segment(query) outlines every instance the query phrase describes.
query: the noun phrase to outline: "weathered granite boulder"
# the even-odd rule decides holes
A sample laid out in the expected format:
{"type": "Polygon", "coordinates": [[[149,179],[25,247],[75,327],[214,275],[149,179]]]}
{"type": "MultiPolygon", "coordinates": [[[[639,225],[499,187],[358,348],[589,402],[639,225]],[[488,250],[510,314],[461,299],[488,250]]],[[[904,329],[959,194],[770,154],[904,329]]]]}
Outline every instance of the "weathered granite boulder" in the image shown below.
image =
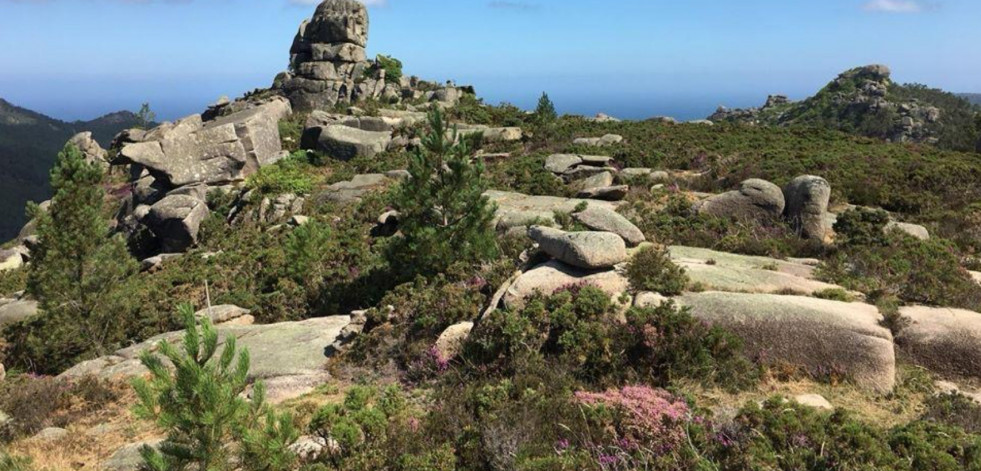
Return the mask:
{"type": "Polygon", "coordinates": [[[315,201],[319,204],[326,202],[330,202],[345,203],[357,201],[366,193],[383,187],[393,180],[383,174],[363,174],[354,176],[352,180],[335,183],[329,186],[322,192],[314,196],[315,201]]]}
{"type": "Polygon", "coordinates": [[[900,314],[909,320],[910,324],[901,330],[896,339],[897,344],[902,352],[918,365],[926,367],[935,372],[967,377],[981,378],[981,313],[959,309],[921,306],[908,306],[900,308],[900,314]]]}
{"type": "Polygon", "coordinates": [[[583,162],[582,158],[578,155],[572,154],[553,154],[546,158],[545,168],[554,173],[561,174],[565,173],[583,162]]]}
{"type": "Polygon", "coordinates": [[[777,186],[762,179],[750,179],[741,183],[739,189],[710,197],[696,204],[697,211],[701,214],[745,220],[766,220],[780,218],[785,208],[785,202],[783,191],[777,186]]]}
{"type": "Polygon", "coordinates": [[[601,137],[578,138],[573,140],[573,144],[578,145],[600,147],[604,147],[620,143],[624,140],[622,136],[614,134],[608,134],[601,137]]]}
{"type": "Polygon", "coordinates": [[[168,253],[183,252],[198,242],[197,238],[200,225],[210,214],[207,204],[203,201],[192,196],[176,194],[167,196],[152,206],[144,221],[155,236],[159,239],[162,251],[168,253]]]}
{"type": "Polygon", "coordinates": [[[539,244],[540,249],[556,259],[574,267],[589,269],[600,269],[609,268],[626,261],[628,257],[624,240],[615,234],[607,232],[568,232],[543,226],[533,226],[528,229],[528,236],[539,244]]]}
{"type": "Polygon", "coordinates": [[[830,243],[833,238],[833,227],[829,225],[828,210],[831,193],[830,184],[823,178],[815,176],[805,175],[794,179],[783,188],[785,203],[784,215],[799,232],[804,237],[826,243],[830,243]]]}
{"type": "Polygon", "coordinates": [[[443,359],[451,359],[457,356],[462,350],[463,345],[474,327],[474,323],[468,321],[452,325],[445,330],[438,338],[435,345],[437,351],[443,359]]]}
{"type": "Polygon", "coordinates": [[[714,292],[685,294],[676,299],[680,305],[689,307],[695,317],[728,330],[744,340],[747,354],[765,363],[777,363],[797,367],[809,374],[822,377],[833,374],[848,378],[861,387],[881,393],[890,392],[895,384],[895,357],[891,332],[879,325],[881,317],[876,307],[867,304],[832,301],[808,297],[714,292]]]}
{"type": "Polygon", "coordinates": [[[609,171],[603,171],[601,172],[577,182],[577,185],[582,193],[583,192],[593,190],[600,188],[609,187],[613,185],[614,181],[614,175],[609,171]]]}
{"type": "Polygon", "coordinates": [[[615,270],[585,270],[570,266],[556,260],[552,260],[536,267],[518,276],[508,288],[503,297],[504,306],[511,310],[518,309],[524,305],[524,301],[537,292],[546,295],[550,295],[562,288],[582,283],[596,287],[613,297],[617,298],[629,289],[629,281],[615,270]]]}
{"type": "Polygon", "coordinates": [[[625,241],[627,245],[632,247],[638,245],[646,240],[646,238],[642,231],[638,228],[625,217],[614,211],[608,208],[590,204],[585,210],[573,214],[574,218],[585,226],[593,230],[613,233],[618,235],[625,241]]]}
{"type": "Polygon", "coordinates": [[[108,168],[109,164],[106,159],[107,153],[95,140],[92,136],[92,132],[84,132],[74,135],[67,143],[74,145],[82,154],[86,162],[94,164],[104,168],[108,168]]]}
{"type": "Polygon", "coordinates": [[[141,454],[141,450],[146,446],[153,448],[158,448],[164,439],[155,439],[142,442],[127,444],[116,451],[110,458],[103,462],[100,469],[107,471],[139,471],[144,468],[145,462],[141,454]]]}
{"type": "Polygon", "coordinates": [[[242,323],[242,318],[251,318],[249,310],[231,304],[225,305],[212,306],[201,310],[195,313],[195,317],[199,319],[206,317],[215,325],[234,322],[240,325],[244,325],[251,324],[251,322],[242,323]]]}
{"type": "Polygon", "coordinates": [[[25,320],[38,314],[38,302],[30,300],[19,300],[0,305],[0,328],[20,321],[25,320]]]}
{"type": "Polygon", "coordinates": [[[909,223],[890,221],[885,228],[885,232],[896,230],[918,239],[923,240],[930,240],[930,235],[929,230],[925,227],[921,225],[909,223]]]}
{"type": "Polygon", "coordinates": [[[2,272],[19,268],[23,265],[24,260],[22,254],[18,251],[10,249],[0,249],[0,272],[2,272]]]}
{"type": "Polygon", "coordinates": [[[200,115],[193,115],[174,123],[167,123],[148,132],[144,141],[125,145],[115,163],[137,164],[148,171],[151,176],[172,188],[197,183],[220,184],[242,180],[263,166],[273,163],[280,158],[282,149],[278,124],[280,120],[291,114],[290,104],[282,98],[276,98],[262,105],[205,122],[200,115]]]}
{"type": "Polygon", "coordinates": [[[380,132],[368,131],[343,125],[328,125],[323,127],[309,128],[304,133],[304,143],[314,142],[317,144],[310,150],[318,150],[333,158],[346,161],[359,157],[371,157],[386,150],[393,140],[391,132],[384,131],[380,132]]]}
{"type": "Polygon", "coordinates": [[[627,195],[629,191],[629,185],[616,185],[614,186],[609,186],[599,187],[582,190],[577,193],[577,197],[587,199],[591,199],[609,201],[622,201],[627,195]]]}

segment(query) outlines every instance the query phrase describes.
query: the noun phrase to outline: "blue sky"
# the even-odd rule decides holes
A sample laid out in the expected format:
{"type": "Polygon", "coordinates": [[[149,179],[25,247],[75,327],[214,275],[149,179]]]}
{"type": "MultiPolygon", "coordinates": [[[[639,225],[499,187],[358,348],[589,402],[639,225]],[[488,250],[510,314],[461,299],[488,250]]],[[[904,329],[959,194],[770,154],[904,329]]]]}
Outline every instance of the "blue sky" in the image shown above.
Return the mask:
{"type": "MultiPolygon", "coordinates": [[[[369,54],[386,53],[404,60],[406,72],[429,79],[470,83],[489,102],[507,101],[529,108],[542,91],[547,91],[562,112],[595,113],[601,111],[634,118],[665,114],[687,119],[706,116],[719,104],[741,106],[761,104],[768,93],[785,93],[796,99],[809,95],[847,67],[883,62],[893,69],[895,80],[920,82],[954,91],[981,92],[981,27],[981,2],[972,0],[372,0],[369,54]]],[[[142,101],[149,101],[160,117],[169,119],[195,112],[221,95],[236,96],[252,88],[269,86],[276,73],[286,68],[290,43],[300,21],[312,14],[315,2],[304,0],[0,0],[0,97],[63,119],[90,118],[116,109],[136,109],[142,101]]]]}

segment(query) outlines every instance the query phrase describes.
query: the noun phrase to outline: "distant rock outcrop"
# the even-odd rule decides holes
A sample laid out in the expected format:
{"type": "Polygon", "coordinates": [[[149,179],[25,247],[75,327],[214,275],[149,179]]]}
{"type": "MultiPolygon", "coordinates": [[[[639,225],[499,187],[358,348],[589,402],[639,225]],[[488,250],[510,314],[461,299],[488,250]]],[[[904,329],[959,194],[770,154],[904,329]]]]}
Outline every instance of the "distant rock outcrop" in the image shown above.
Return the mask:
{"type": "Polygon", "coordinates": [[[892,82],[890,69],[883,65],[871,65],[847,70],[812,97],[799,102],[792,102],[782,95],[771,95],[761,108],[731,109],[720,107],[709,119],[714,122],[734,122],[753,125],[805,125],[838,129],[847,132],[899,142],[926,143],[957,150],[974,150],[979,136],[973,122],[975,112],[967,101],[952,94],[915,84],[903,85],[892,82]]]}

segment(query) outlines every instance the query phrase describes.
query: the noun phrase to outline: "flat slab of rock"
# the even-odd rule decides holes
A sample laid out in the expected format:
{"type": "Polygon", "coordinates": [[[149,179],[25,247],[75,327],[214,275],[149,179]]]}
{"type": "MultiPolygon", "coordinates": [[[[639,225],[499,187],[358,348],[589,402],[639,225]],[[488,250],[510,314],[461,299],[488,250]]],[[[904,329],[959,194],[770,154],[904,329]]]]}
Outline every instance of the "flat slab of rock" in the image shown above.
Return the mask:
{"type": "Polygon", "coordinates": [[[550,196],[531,196],[518,193],[493,190],[489,190],[483,194],[493,203],[497,205],[497,210],[494,223],[500,231],[511,227],[526,226],[537,224],[555,224],[554,212],[573,213],[579,206],[599,207],[614,210],[618,207],[618,203],[571,198],[566,198],[550,196]]]}
{"type": "Polygon", "coordinates": [[[593,188],[581,191],[576,195],[581,198],[609,201],[620,201],[627,197],[629,190],[629,185],[617,185],[615,186],[609,186],[593,188]]]}
{"type": "Polygon", "coordinates": [[[504,306],[511,310],[520,309],[526,299],[538,292],[548,296],[562,288],[581,283],[585,283],[600,289],[612,297],[617,298],[629,289],[629,281],[616,270],[593,271],[580,269],[570,266],[558,261],[553,260],[536,267],[518,276],[505,293],[503,298],[504,306]]]}
{"type": "Polygon", "coordinates": [[[304,140],[313,140],[317,143],[314,150],[318,150],[333,158],[346,161],[359,157],[371,157],[386,150],[392,141],[392,134],[388,131],[377,132],[364,130],[338,124],[308,129],[304,132],[305,136],[309,133],[316,134],[316,138],[304,136],[304,140]]]}
{"type": "Polygon", "coordinates": [[[329,201],[343,203],[358,201],[366,192],[383,187],[392,180],[384,174],[363,174],[354,176],[350,181],[338,182],[327,187],[324,191],[315,198],[320,202],[329,201]]]}
{"type": "Polygon", "coordinates": [[[20,252],[14,250],[0,249],[0,272],[17,269],[23,266],[23,258],[20,252]]]}
{"type": "Polygon", "coordinates": [[[690,307],[695,317],[728,330],[744,340],[747,354],[766,363],[780,363],[797,367],[816,377],[838,374],[853,380],[855,384],[868,390],[884,393],[891,391],[895,384],[895,357],[891,332],[879,325],[881,317],[876,307],[867,304],[832,301],[808,297],[714,292],[684,294],[675,299],[680,305],[690,307]]]}
{"type": "Polygon", "coordinates": [[[596,137],[580,138],[574,139],[573,144],[579,145],[599,147],[603,147],[621,143],[623,140],[622,136],[614,134],[608,134],[601,137],[596,137]]]}
{"type": "Polygon", "coordinates": [[[540,249],[559,261],[575,267],[587,269],[599,269],[610,268],[627,260],[628,256],[624,240],[618,235],[608,232],[568,232],[543,226],[531,226],[528,231],[529,237],[539,244],[540,249]]]}
{"type": "Polygon", "coordinates": [[[715,251],[707,249],[678,246],[671,246],[669,250],[673,262],[684,268],[693,282],[702,284],[706,289],[720,291],[754,293],[767,293],[794,292],[806,295],[829,289],[841,289],[841,287],[812,279],[815,266],[798,261],[788,261],[764,257],[741,255],[715,251]]]}
{"type": "Polygon", "coordinates": [[[907,306],[900,308],[900,314],[911,321],[910,325],[901,330],[896,339],[897,344],[902,352],[917,364],[936,372],[968,377],[981,377],[981,313],[960,309],[919,306],[907,306]]]}
{"type": "Polygon", "coordinates": [[[582,158],[578,155],[574,154],[554,154],[546,157],[545,169],[557,174],[562,174],[570,170],[583,162],[582,158]]]}
{"type": "MultiPolygon", "coordinates": [[[[333,343],[350,321],[350,316],[334,316],[303,321],[264,325],[242,326],[218,326],[219,341],[222,346],[228,336],[235,336],[239,348],[249,349],[251,359],[250,380],[261,379],[268,384],[270,401],[281,401],[307,393],[327,379],[325,367],[328,358],[325,349],[333,343]]],[[[143,350],[155,351],[161,341],[179,342],[183,332],[173,332],[160,335],[139,344],[117,351],[112,355],[81,363],[61,374],[58,378],[73,379],[91,375],[104,379],[133,377],[147,373],[137,358],[143,350]]]]}
{"type": "Polygon", "coordinates": [[[237,320],[249,315],[251,311],[234,305],[219,305],[203,309],[195,313],[195,317],[200,318],[208,317],[214,325],[222,324],[237,320]]]}

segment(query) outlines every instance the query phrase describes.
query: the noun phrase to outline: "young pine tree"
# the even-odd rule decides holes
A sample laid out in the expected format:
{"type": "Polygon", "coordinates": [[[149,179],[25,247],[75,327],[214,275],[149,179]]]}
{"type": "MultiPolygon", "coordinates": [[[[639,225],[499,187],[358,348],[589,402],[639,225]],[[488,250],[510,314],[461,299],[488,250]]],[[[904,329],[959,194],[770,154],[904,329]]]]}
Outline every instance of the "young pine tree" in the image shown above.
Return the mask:
{"type": "Polygon", "coordinates": [[[395,267],[410,277],[416,275],[431,275],[442,272],[455,262],[471,263],[492,258],[497,252],[494,233],[490,225],[495,209],[483,194],[489,186],[483,176],[483,163],[479,160],[472,162],[472,139],[459,137],[455,129],[449,131],[440,110],[435,110],[429,114],[429,133],[423,138],[422,147],[413,153],[408,170],[412,176],[399,187],[393,203],[399,211],[400,230],[403,235],[402,239],[391,247],[390,259],[395,267]]]}
{"type": "Polygon", "coordinates": [[[140,378],[133,382],[140,402],[135,409],[137,416],[153,420],[167,431],[167,437],[157,450],[146,446],[141,452],[147,469],[154,471],[220,471],[238,468],[253,471],[275,471],[292,468],[295,457],[288,449],[298,436],[291,417],[287,414],[278,415],[264,403],[265,390],[261,382],[254,385],[251,404],[242,397],[247,386],[250,358],[247,350],[238,351],[234,337],[228,336],[219,357],[218,333],[207,317],[202,318],[199,331],[191,305],[181,305],[178,311],[186,326],[180,349],[165,341],[160,344],[159,351],[173,366],[173,373],[160,357],[148,351],[141,353],[140,360],[151,373],[150,382],[140,378]],[[237,453],[238,460],[233,460],[233,453],[237,453]]]}
{"type": "Polygon", "coordinates": [[[32,206],[31,211],[37,222],[38,246],[32,250],[32,261],[28,275],[28,291],[39,303],[43,313],[23,345],[30,360],[43,372],[57,372],[81,357],[104,354],[116,342],[123,340],[114,308],[113,288],[136,271],[136,262],[131,258],[121,237],[111,237],[104,204],[105,193],[102,186],[103,171],[96,165],[87,163],[79,150],[70,143],[58,156],[57,162],[51,173],[51,183],[55,193],[47,212],[32,206]]]}
{"type": "Polygon", "coordinates": [[[546,144],[552,136],[556,123],[558,119],[558,115],[552,102],[544,91],[538,102],[534,115],[535,124],[537,129],[537,133],[546,144]]]}

